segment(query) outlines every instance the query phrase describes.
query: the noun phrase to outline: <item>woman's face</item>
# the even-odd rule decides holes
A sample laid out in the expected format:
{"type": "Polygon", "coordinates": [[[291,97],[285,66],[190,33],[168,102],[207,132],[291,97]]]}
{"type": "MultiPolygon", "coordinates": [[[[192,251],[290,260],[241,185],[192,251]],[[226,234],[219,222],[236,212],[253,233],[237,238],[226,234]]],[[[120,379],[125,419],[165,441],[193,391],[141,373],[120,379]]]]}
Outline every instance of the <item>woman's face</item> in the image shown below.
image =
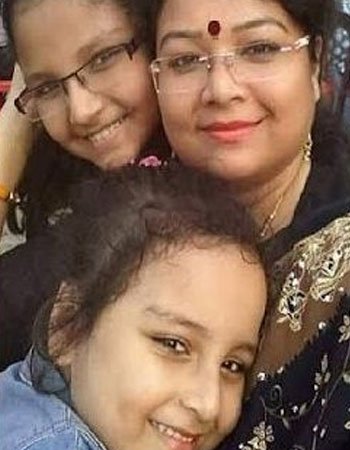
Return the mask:
{"type": "Polygon", "coordinates": [[[73,154],[90,161],[103,169],[110,169],[126,163],[136,157],[156,127],[158,120],[156,101],[148,70],[148,60],[142,48],[138,49],[130,60],[126,53],[117,60],[110,57],[107,50],[130,41],[134,36],[134,30],[124,10],[119,6],[117,1],[107,0],[102,2],[62,0],[42,0],[24,9],[19,5],[14,25],[14,35],[18,57],[28,88],[34,88],[44,83],[64,77],[94,58],[93,77],[104,77],[103,92],[89,88],[89,81],[85,85],[75,76],[65,82],[65,92],[62,96],[61,107],[54,111],[49,106],[41,121],[52,138],[73,154]]]}
{"type": "Polygon", "coordinates": [[[279,173],[298,156],[311,128],[316,102],[319,97],[318,64],[311,62],[307,47],[277,56],[274,64],[265,62],[267,58],[265,51],[272,52],[276,44],[281,46],[290,45],[305,34],[278,2],[270,0],[201,0],[199,5],[197,0],[167,0],[159,17],[157,39],[157,57],[186,55],[187,60],[195,55],[220,54],[231,51],[237,46],[258,45],[247,49],[240,59],[226,60],[221,56],[211,59],[211,69],[202,68],[201,75],[186,72],[186,68],[180,67],[177,77],[163,79],[158,96],[164,126],[172,147],[183,162],[192,166],[198,166],[236,183],[251,186],[268,180],[279,173]],[[209,33],[208,26],[211,21],[218,21],[221,29],[209,33]],[[244,58],[252,64],[243,65],[244,58]]]}
{"type": "Polygon", "coordinates": [[[264,273],[259,263],[254,264],[249,256],[242,254],[242,249],[232,245],[205,249],[186,248],[142,267],[136,281],[118,301],[107,307],[98,320],[89,338],[76,347],[66,361],[70,366],[71,394],[75,408],[110,450],[212,450],[235,426],[240,413],[246,374],[253,361],[265,307],[266,291],[264,273]]]}

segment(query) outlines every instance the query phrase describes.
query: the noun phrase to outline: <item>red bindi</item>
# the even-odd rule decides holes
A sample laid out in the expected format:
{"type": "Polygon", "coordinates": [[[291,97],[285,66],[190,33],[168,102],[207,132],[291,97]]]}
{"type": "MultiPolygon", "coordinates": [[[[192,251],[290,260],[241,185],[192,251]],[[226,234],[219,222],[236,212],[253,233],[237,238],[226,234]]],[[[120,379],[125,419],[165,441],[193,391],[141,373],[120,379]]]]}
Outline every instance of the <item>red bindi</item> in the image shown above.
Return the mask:
{"type": "Polygon", "coordinates": [[[216,20],[211,20],[208,24],[207,30],[209,34],[213,37],[218,37],[219,33],[220,35],[221,27],[220,22],[216,20]]]}

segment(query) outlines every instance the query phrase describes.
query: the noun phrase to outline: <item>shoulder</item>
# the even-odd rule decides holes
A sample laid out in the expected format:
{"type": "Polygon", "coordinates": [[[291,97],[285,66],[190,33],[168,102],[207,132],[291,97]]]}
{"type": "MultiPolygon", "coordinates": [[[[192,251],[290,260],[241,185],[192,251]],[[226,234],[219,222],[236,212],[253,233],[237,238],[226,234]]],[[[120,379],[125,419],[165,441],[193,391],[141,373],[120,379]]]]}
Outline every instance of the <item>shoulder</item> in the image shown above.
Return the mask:
{"type": "Polygon", "coordinates": [[[257,376],[257,383],[250,394],[250,398],[244,408],[239,426],[220,449],[239,448],[245,450],[253,450],[253,448],[267,448],[271,450],[280,450],[283,443],[283,448],[294,449],[341,450],[350,448],[350,413],[349,409],[350,387],[350,298],[345,295],[339,305],[338,312],[329,322],[320,327],[318,336],[308,343],[294,359],[273,374],[260,372],[257,376]]]}
{"type": "Polygon", "coordinates": [[[72,427],[56,427],[55,429],[45,430],[30,438],[22,439],[21,441],[15,440],[4,442],[1,450],[65,450],[63,449],[72,450],[98,450],[103,448],[94,443],[91,439],[80,430],[72,427]]]}
{"type": "Polygon", "coordinates": [[[0,400],[1,404],[0,415],[0,434],[1,450],[58,450],[67,449],[88,450],[103,449],[101,445],[88,428],[76,415],[70,407],[53,394],[49,394],[37,392],[21,372],[21,366],[25,363],[17,363],[10,367],[4,372],[0,374],[0,400]]]}
{"type": "Polygon", "coordinates": [[[319,327],[327,323],[335,317],[345,294],[350,294],[350,214],[346,214],[337,218],[315,233],[308,236],[300,241],[284,256],[274,266],[272,272],[272,301],[271,308],[264,330],[264,337],[257,361],[258,371],[265,371],[272,373],[299,355],[307,343],[313,341],[319,334],[319,327]]]}

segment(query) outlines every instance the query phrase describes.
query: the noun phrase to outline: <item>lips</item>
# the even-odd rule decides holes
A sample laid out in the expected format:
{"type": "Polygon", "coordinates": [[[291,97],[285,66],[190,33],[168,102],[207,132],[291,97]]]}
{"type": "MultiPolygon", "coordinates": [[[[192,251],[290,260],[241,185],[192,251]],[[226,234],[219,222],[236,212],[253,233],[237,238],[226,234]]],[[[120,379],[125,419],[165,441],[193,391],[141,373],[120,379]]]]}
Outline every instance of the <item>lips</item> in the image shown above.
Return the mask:
{"type": "Polygon", "coordinates": [[[199,128],[206,133],[212,138],[216,140],[228,143],[238,141],[248,136],[263,120],[254,121],[236,120],[237,121],[221,122],[217,121],[201,127],[199,128]]]}
{"type": "Polygon", "coordinates": [[[102,127],[97,131],[87,135],[87,139],[91,142],[94,147],[97,148],[103,147],[109,144],[113,139],[117,131],[124,122],[127,117],[127,113],[116,120],[109,124],[102,127]]]}
{"type": "Polygon", "coordinates": [[[166,440],[169,446],[173,450],[193,450],[197,447],[198,441],[201,435],[192,433],[179,428],[168,425],[154,420],[150,420],[150,425],[160,433],[166,440]]]}

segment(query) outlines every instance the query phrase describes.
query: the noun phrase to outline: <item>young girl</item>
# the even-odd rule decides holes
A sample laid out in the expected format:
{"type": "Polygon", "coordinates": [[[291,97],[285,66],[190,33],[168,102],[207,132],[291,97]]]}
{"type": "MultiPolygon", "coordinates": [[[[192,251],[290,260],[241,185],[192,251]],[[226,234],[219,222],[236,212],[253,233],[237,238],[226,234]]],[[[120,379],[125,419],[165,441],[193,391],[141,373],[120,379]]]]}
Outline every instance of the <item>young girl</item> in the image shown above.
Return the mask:
{"type": "MultiPolygon", "coordinates": [[[[146,2],[130,0],[77,1],[67,0],[60,1],[6,0],[3,6],[4,23],[13,49],[24,76],[25,88],[17,98],[16,105],[30,121],[41,124],[43,129],[35,146],[19,189],[22,197],[27,197],[25,210],[27,233],[30,237],[39,233],[58,210],[68,208],[66,194],[70,184],[95,172],[96,167],[107,170],[126,164],[151,148],[153,153],[157,150],[157,139],[158,111],[148,67],[149,59],[145,48],[147,15],[146,2]]],[[[14,148],[5,138],[0,155],[0,223],[6,212],[5,205],[8,194],[17,185],[25,154],[22,143],[14,148]]]]}
{"type": "MultiPolygon", "coordinates": [[[[23,201],[24,221],[27,243],[0,257],[0,368],[24,356],[28,349],[29,336],[33,318],[43,300],[55,290],[64,272],[50,269],[50,262],[60,250],[55,248],[47,236],[49,228],[73,211],[67,195],[73,186],[81,180],[97,175],[100,170],[114,169],[149,154],[164,150],[157,130],[158,118],[156,100],[150,76],[148,54],[145,48],[147,13],[147,2],[136,0],[105,0],[97,2],[92,0],[41,0],[5,0],[3,9],[5,26],[25,78],[26,88],[16,103],[40,128],[40,135],[35,143],[18,190],[23,201]]],[[[21,132],[22,125],[7,106],[0,127],[5,125],[6,137],[13,131],[12,138],[0,145],[0,228],[7,211],[8,204],[1,195],[14,189],[26,156],[23,139],[27,135],[21,132]]],[[[15,210],[12,206],[9,217],[12,230],[16,229],[15,210]]],[[[64,259],[60,268],[65,269],[64,259]]]]}
{"type": "Polygon", "coordinates": [[[71,259],[73,268],[54,299],[45,307],[38,319],[33,351],[24,362],[13,365],[0,375],[0,438],[2,450],[79,449],[138,450],[211,450],[234,427],[239,417],[246,375],[253,362],[265,308],[266,292],[264,272],[257,252],[255,227],[241,206],[236,203],[227,185],[208,176],[176,165],[157,168],[127,167],[115,175],[110,174],[84,184],[78,196],[76,211],[57,236],[66,257],[71,259]]]}

